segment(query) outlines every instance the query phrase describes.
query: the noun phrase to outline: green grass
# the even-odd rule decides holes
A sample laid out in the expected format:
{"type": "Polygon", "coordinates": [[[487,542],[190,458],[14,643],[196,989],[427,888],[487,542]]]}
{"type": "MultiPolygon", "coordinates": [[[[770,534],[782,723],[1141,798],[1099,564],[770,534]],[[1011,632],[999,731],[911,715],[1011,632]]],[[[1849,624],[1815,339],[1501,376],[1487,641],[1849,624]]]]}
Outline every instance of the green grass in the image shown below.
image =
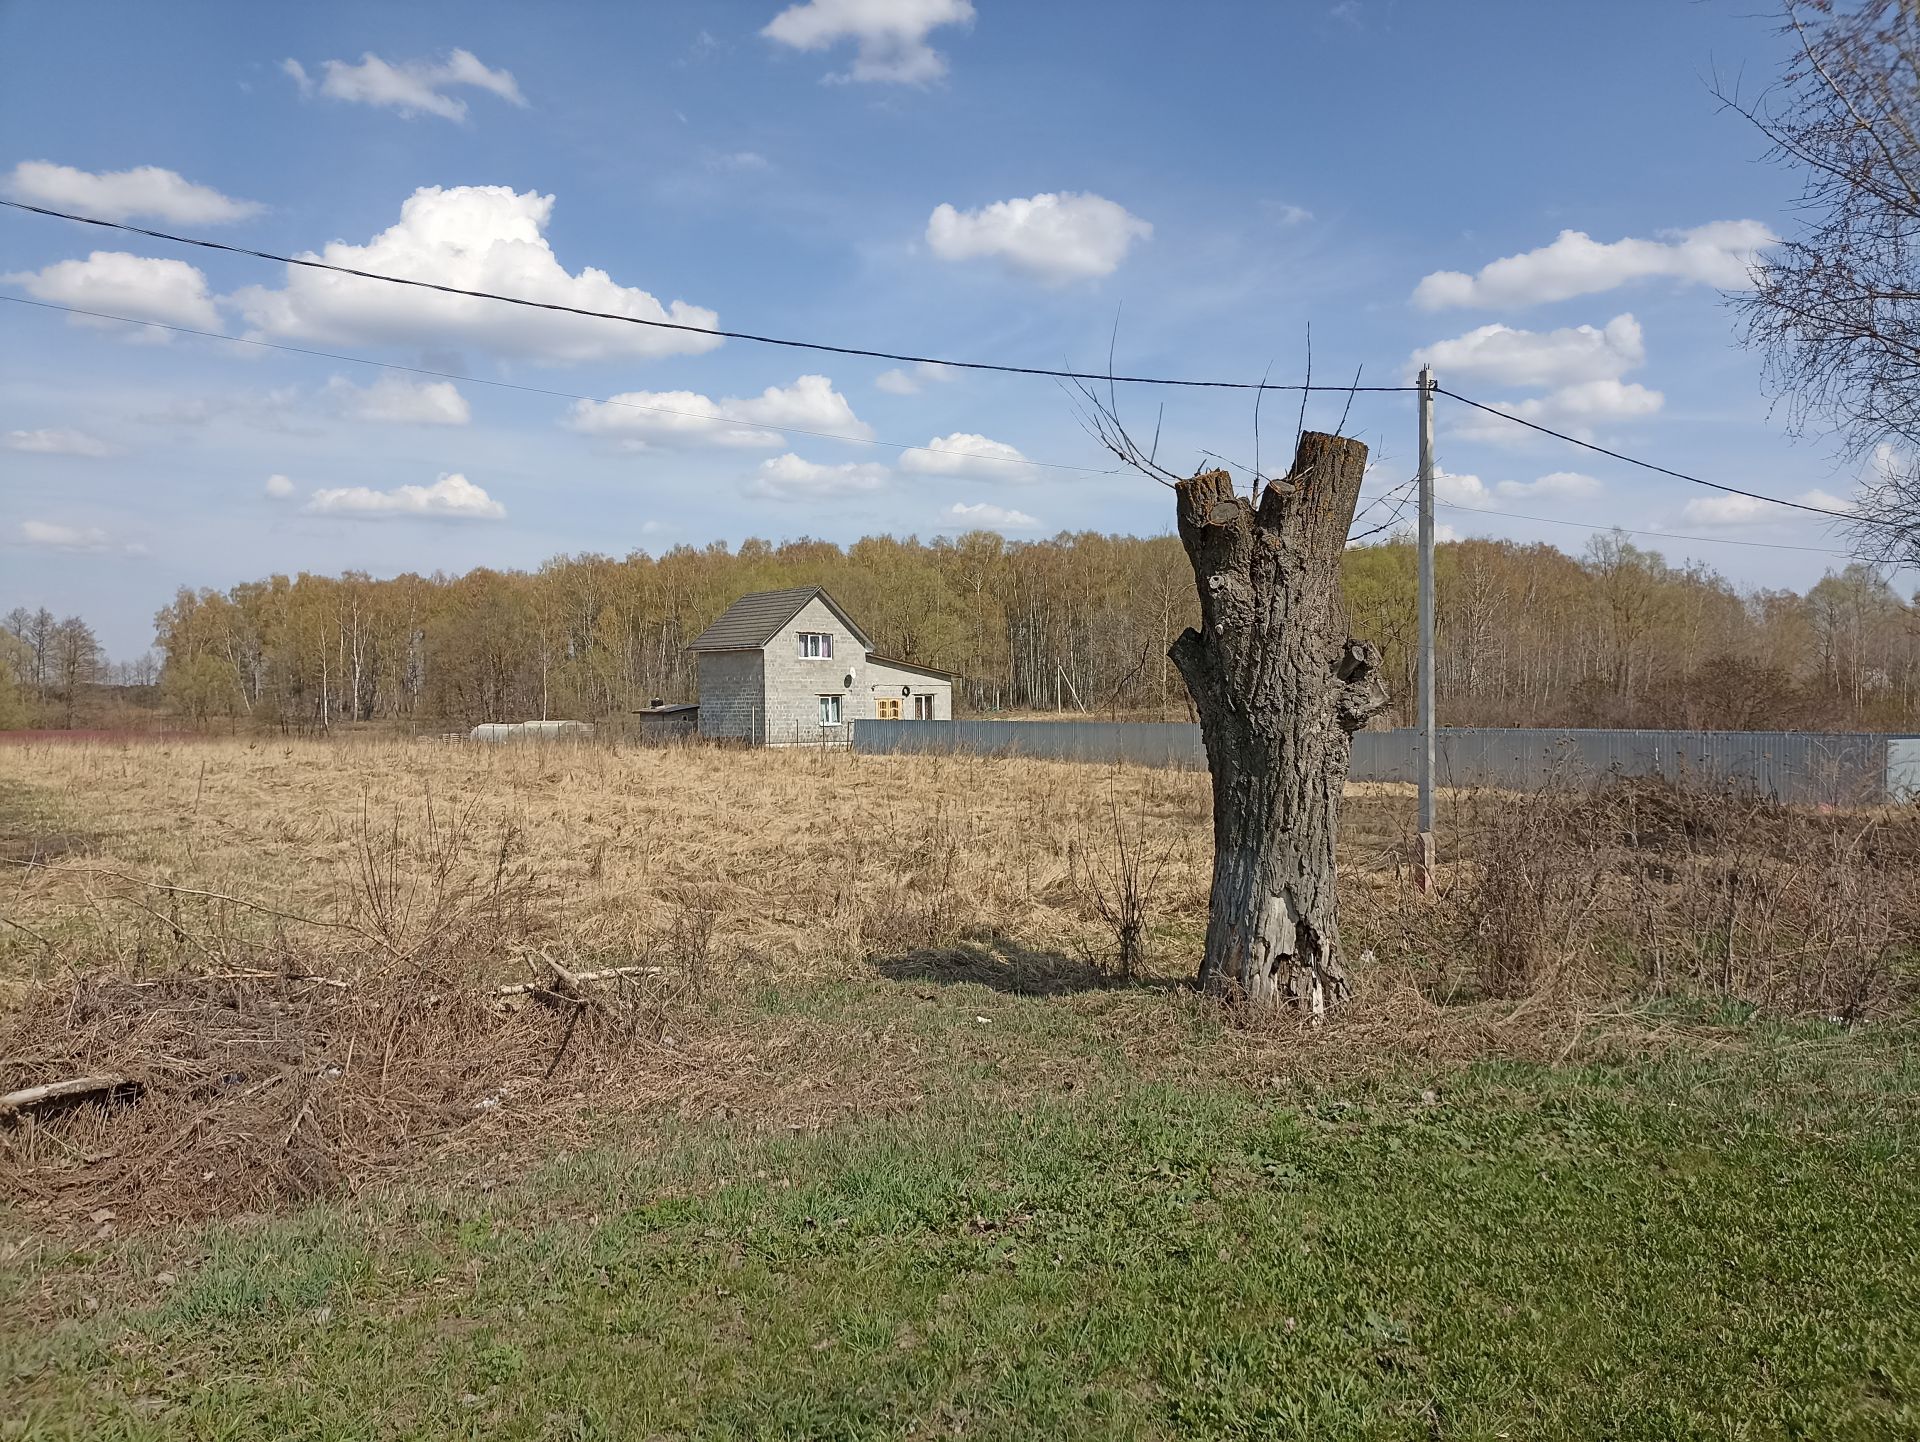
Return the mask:
{"type": "MultiPolygon", "coordinates": [[[[294,1217],[42,1256],[8,1277],[0,1411],[21,1435],[147,1438],[690,1437],[1759,1438],[1920,1436],[1920,1071],[1913,1030],[1752,1024],[1737,1045],[1600,1068],[1483,1064],[1450,1074],[1265,1089],[1119,1081],[1024,1100],[971,1101],[966,1079],[915,1112],[775,1139],[706,1126],[657,1131],[645,1153],[611,1148],[554,1163],[530,1179],[318,1208],[294,1217]]],[[[980,994],[997,1027],[1062,1015],[1055,1002],[980,994]]]]}

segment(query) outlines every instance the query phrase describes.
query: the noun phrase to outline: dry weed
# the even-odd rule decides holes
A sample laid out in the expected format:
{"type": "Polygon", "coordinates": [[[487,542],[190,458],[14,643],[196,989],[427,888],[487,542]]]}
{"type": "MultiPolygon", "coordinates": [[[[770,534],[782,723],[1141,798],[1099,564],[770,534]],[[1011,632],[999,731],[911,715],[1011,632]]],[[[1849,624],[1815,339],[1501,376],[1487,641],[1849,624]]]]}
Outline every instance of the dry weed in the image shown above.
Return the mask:
{"type": "MultiPolygon", "coordinates": [[[[499,748],[363,741],[5,748],[0,780],[34,801],[0,826],[0,1090],[86,1073],[125,1076],[138,1104],[83,1107],[0,1133],[0,1195],[22,1205],[167,1218],[254,1209],[418,1167],[423,1158],[552,1149],[584,1134],[592,1112],[640,1108],[798,1124],[914,1101],[941,1054],[882,1018],[814,1020],[760,1000],[818,981],[975,981],[1096,1013],[1102,1035],[1144,1073],[1235,1079],[1513,1054],[1548,1061],[1633,1042],[1635,998],[1680,991],[1856,1020],[1911,994],[1920,926],[1920,812],[1819,814],[1644,786],[1452,799],[1441,897],[1414,896],[1391,859],[1410,799],[1400,787],[1355,788],[1347,803],[1344,934],[1363,992],[1334,1027],[1230,1026],[1206,1000],[1181,993],[1206,921],[1211,816],[1206,776],[996,758],[863,756],[712,749],[499,748]],[[574,988],[561,974],[639,968],[574,988]],[[1114,969],[1149,984],[1108,990],[1114,969]]],[[[1034,1054],[1006,1072],[1012,1088],[1076,1076],[1076,1060],[1034,1054]]],[[[1009,1046],[982,1027],[958,1054],[1001,1058],[1009,1046]]]]}

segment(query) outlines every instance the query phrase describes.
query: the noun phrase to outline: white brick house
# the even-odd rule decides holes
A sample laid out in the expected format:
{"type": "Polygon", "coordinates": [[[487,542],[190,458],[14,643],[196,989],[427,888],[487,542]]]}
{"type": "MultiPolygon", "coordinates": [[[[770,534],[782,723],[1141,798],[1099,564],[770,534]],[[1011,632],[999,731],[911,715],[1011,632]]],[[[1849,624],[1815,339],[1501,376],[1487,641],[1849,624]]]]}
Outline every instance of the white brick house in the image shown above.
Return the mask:
{"type": "Polygon", "coordinates": [[[773,745],[845,743],[854,719],[952,720],[952,676],[945,672],[874,654],[871,640],[824,589],[816,586],[749,594],[738,599],[688,646],[697,658],[699,699],[698,730],[704,736],[773,745]]]}

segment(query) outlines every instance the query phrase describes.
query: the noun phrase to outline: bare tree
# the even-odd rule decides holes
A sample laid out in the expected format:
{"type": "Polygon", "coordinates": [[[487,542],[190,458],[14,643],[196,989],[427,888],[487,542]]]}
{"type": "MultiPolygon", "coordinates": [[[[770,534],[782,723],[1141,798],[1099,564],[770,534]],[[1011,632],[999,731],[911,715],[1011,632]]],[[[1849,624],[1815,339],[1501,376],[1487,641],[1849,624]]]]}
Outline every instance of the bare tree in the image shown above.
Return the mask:
{"type": "Polygon", "coordinates": [[[1784,28],[1797,49],[1776,87],[1751,101],[1717,84],[1715,95],[1762,131],[1774,159],[1803,174],[1801,232],[1770,249],[1756,270],[1755,289],[1737,300],[1748,323],[1750,341],[1766,355],[1769,382],[1799,428],[1819,417],[1843,437],[1853,458],[1872,458],[1855,537],[1868,558],[1920,565],[1920,6],[1909,0],[1783,0],[1784,28]]]}
{"type": "Polygon", "coordinates": [[[67,617],[52,628],[49,645],[52,675],[62,695],[64,726],[71,731],[74,725],[81,688],[96,681],[103,660],[101,647],[91,628],[80,617],[67,617]]]}
{"type": "Polygon", "coordinates": [[[1366,468],[1367,446],[1339,435],[1300,430],[1289,473],[1271,481],[1255,474],[1256,497],[1240,495],[1228,470],[1213,469],[1179,480],[1157,462],[1158,439],[1144,451],[1127,433],[1114,400],[1083,389],[1083,420],[1119,459],[1174,489],[1178,532],[1196,579],[1202,626],[1182,632],[1169,649],[1198,710],[1212,778],[1215,850],[1208,929],[1197,981],[1206,989],[1262,1011],[1292,1008],[1316,1020],[1352,994],[1339,943],[1335,847],[1353,734],[1388,705],[1376,647],[1348,637],[1339,568],[1366,468]]]}

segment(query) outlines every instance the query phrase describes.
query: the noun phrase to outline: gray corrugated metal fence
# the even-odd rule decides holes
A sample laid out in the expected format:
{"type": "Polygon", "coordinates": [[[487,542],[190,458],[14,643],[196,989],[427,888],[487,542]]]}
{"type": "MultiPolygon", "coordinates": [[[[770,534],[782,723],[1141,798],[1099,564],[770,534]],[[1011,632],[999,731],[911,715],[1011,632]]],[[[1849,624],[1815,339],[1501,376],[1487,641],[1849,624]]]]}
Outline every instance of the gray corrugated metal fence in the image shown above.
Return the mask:
{"type": "MultiPolygon", "coordinates": [[[[1920,797],[1920,739],[1868,734],[1442,728],[1436,740],[1436,781],[1445,786],[1491,785],[1524,789],[1613,774],[1648,776],[1736,789],[1785,801],[1859,804],[1920,797]]],[[[853,728],[854,750],[871,753],[960,752],[1199,769],[1207,765],[1198,725],[1158,723],[987,721],[930,722],[857,720],[853,728]]],[[[1362,732],[1355,737],[1351,774],[1356,781],[1415,781],[1415,731],[1362,732]]]]}

